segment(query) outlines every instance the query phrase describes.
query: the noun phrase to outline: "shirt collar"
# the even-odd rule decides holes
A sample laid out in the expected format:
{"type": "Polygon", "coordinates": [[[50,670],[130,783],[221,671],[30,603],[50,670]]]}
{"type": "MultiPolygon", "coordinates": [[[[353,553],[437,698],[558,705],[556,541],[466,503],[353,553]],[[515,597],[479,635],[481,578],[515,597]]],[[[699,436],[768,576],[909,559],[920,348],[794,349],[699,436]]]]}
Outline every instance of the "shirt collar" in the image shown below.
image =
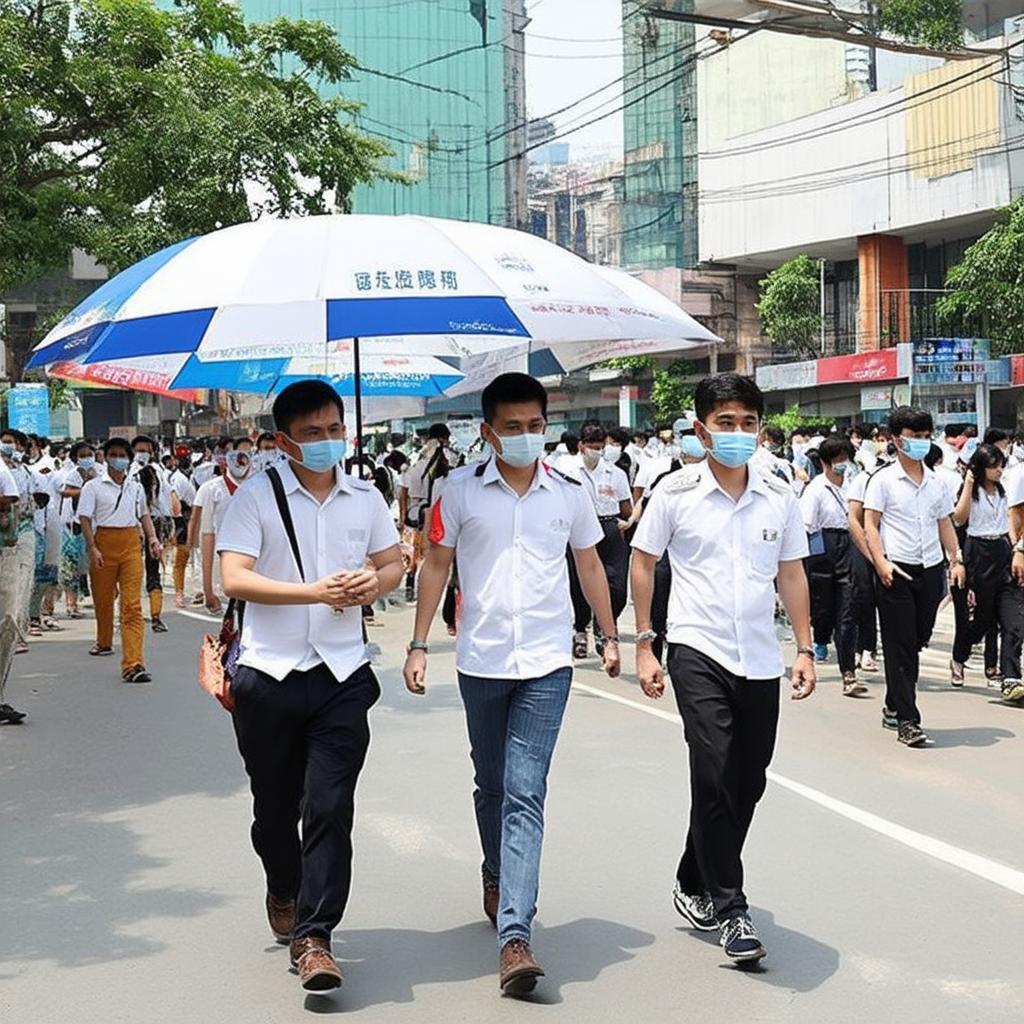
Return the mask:
{"type": "MultiPolygon", "coordinates": [[[[554,484],[551,478],[553,469],[539,459],[533,480],[527,493],[541,486],[550,490],[554,484]]],[[[509,486],[502,476],[497,466],[497,457],[493,456],[488,461],[483,472],[482,479],[485,485],[500,481],[505,487],[509,486]]]]}
{"type": "MultiPolygon", "coordinates": [[[[281,478],[285,493],[289,495],[300,489],[305,490],[293,470],[291,460],[279,463],[275,466],[281,478]]],[[[338,493],[351,493],[351,482],[343,467],[337,466],[335,470],[335,485],[327,499],[328,501],[338,493]]]]}
{"type": "MultiPolygon", "coordinates": [[[[752,493],[758,493],[764,496],[769,496],[770,490],[757,469],[748,463],[748,479],[746,488],[738,500],[734,504],[737,509],[750,502],[752,493]]],[[[705,463],[701,468],[700,492],[702,497],[717,490],[733,504],[733,498],[722,489],[709,464],[705,463]]]]}
{"type": "Polygon", "coordinates": [[[912,479],[906,471],[901,460],[897,457],[894,461],[897,475],[905,479],[916,488],[924,486],[934,471],[930,469],[926,466],[922,465],[923,474],[920,486],[912,479]]]}

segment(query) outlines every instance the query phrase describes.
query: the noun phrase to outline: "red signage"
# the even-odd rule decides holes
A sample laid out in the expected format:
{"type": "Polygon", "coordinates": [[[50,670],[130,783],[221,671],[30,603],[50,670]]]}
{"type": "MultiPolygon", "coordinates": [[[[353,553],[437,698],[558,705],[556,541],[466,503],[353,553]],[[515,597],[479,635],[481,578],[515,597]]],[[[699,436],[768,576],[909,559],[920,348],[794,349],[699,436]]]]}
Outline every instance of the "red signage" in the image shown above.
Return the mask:
{"type": "Polygon", "coordinates": [[[823,384],[849,382],[858,383],[869,383],[874,381],[895,379],[899,378],[897,351],[895,347],[876,351],[822,359],[817,362],[817,384],[823,384]]]}
{"type": "Polygon", "coordinates": [[[1024,355],[1010,355],[1011,373],[1011,386],[1024,386],[1024,355]]]}

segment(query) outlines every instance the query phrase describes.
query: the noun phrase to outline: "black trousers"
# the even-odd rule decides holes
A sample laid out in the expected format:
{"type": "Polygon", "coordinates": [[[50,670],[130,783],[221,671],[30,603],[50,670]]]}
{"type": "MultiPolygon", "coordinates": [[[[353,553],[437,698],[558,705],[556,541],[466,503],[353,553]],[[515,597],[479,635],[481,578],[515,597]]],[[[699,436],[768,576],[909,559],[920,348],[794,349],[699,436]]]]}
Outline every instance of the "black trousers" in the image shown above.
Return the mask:
{"type": "Polygon", "coordinates": [[[662,659],[667,631],[669,599],[671,591],[672,575],[668,552],[666,552],[655,565],[651,613],[652,629],[658,634],[652,643],[652,650],[660,665],[662,659]]]}
{"type": "Polygon", "coordinates": [[[858,635],[857,622],[854,609],[854,583],[851,552],[854,548],[848,530],[834,531],[823,531],[825,550],[823,554],[809,557],[805,563],[809,584],[814,643],[828,644],[834,637],[840,672],[854,672],[858,635]]]}
{"type": "MultiPolygon", "coordinates": [[[[609,586],[613,617],[617,621],[627,602],[629,548],[615,520],[601,521],[604,537],[596,546],[598,556],[604,567],[609,586]]],[[[593,613],[582,590],[571,548],[567,553],[571,598],[573,606],[575,632],[585,632],[593,619],[593,613]]]]}
{"type": "Polygon", "coordinates": [[[315,936],[328,938],[342,917],[350,891],[355,790],[370,741],[368,712],[381,693],[370,666],[363,666],[339,683],[323,663],[307,671],[291,673],[281,682],[255,669],[241,666],[231,688],[236,704],[233,718],[237,741],[250,780],[253,797],[252,843],[265,869],[268,892],[280,899],[297,898],[296,937],[315,936]]]}
{"type": "Polygon", "coordinates": [[[877,607],[875,593],[875,583],[876,573],[872,563],[851,543],[851,563],[854,588],[854,613],[857,630],[856,650],[875,653],[877,649],[877,607]]]}
{"type": "Polygon", "coordinates": [[[683,890],[689,894],[710,893],[719,921],[738,916],[749,909],[743,886],[742,851],[756,805],[766,789],[766,771],[773,754],[778,725],[780,684],[778,679],[748,679],[733,675],[706,655],[688,646],[669,644],[668,665],[689,751],[691,799],[689,829],[676,876],[683,890]]]}
{"type": "Polygon", "coordinates": [[[953,589],[953,601],[963,605],[963,623],[960,618],[958,607],[957,627],[953,650],[954,661],[965,662],[970,655],[971,647],[985,637],[985,668],[994,667],[997,662],[1004,678],[1021,678],[1021,650],[1024,639],[1024,592],[1013,579],[1011,571],[1012,553],[1008,540],[987,540],[968,536],[963,549],[967,574],[967,589],[953,589]],[[975,592],[975,606],[973,620],[968,615],[967,590],[975,592]],[[1001,630],[1001,653],[996,657],[998,635],[1001,630]]]}
{"type": "Polygon", "coordinates": [[[145,572],[145,589],[147,594],[160,591],[162,587],[161,573],[162,567],[160,559],[152,557],[147,543],[142,540],[145,572]]]}
{"type": "Polygon", "coordinates": [[[886,706],[895,712],[899,722],[921,723],[916,701],[916,687],[919,675],[919,652],[929,641],[934,627],[937,611],[945,593],[945,563],[929,567],[897,563],[911,577],[910,581],[894,574],[892,587],[886,588],[876,580],[876,598],[880,617],[886,687],[886,706]]]}

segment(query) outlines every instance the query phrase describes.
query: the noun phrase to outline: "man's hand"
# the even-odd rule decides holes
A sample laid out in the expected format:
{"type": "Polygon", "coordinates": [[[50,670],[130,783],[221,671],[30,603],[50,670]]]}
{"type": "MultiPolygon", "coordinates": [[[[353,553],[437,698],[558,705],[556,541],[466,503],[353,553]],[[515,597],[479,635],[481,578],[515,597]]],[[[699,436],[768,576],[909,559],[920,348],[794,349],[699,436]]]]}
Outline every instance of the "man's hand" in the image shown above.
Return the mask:
{"type": "Polygon", "coordinates": [[[896,576],[902,577],[904,579],[911,581],[912,577],[891,561],[884,561],[881,567],[878,571],[878,575],[884,587],[891,588],[896,576]]]}
{"type": "Polygon", "coordinates": [[[949,579],[951,586],[963,589],[966,585],[966,572],[964,564],[951,564],[949,572],[949,579]]]}
{"type": "Polygon", "coordinates": [[[344,597],[335,607],[358,607],[371,604],[378,598],[380,590],[380,582],[376,571],[372,569],[363,569],[339,574],[344,590],[344,597]]]}
{"type": "Polygon", "coordinates": [[[408,650],[403,672],[405,684],[409,692],[416,695],[424,695],[426,690],[425,684],[426,668],[426,652],[419,649],[408,650]]]}
{"type": "Polygon", "coordinates": [[[615,678],[619,676],[621,669],[619,643],[616,641],[605,641],[603,657],[603,669],[610,678],[615,678]]]}
{"type": "Polygon", "coordinates": [[[1014,552],[1012,560],[1012,573],[1015,580],[1019,586],[1024,586],[1024,553],[1020,552],[1014,552]]]}
{"type": "Polygon", "coordinates": [[[656,700],[661,699],[664,693],[665,685],[664,670],[650,647],[638,647],[636,658],[638,679],[645,695],[651,699],[656,700]]]}
{"type": "Polygon", "coordinates": [[[97,568],[103,567],[104,561],[102,554],[98,546],[94,545],[90,548],[90,557],[93,565],[97,568]]]}
{"type": "Polygon", "coordinates": [[[794,663],[792,671],[792,687],[791,700],[804,700],[814,692],[816,685],[816,676],[813,658],[807,654],[799,654],[794,663]]]}
{"type": "Polygon", "coordinates": [[[162,546],[158,538],[154,536],[148,540],[149,551],[151,556],[154,560],[160,560],[162,553],[162,546]]]}
{"type": "Polygon", "coordinates": [[[625,533],[632,527],[632,520],[619,518],[617,522],[617,527],[620,533],[625,533]]]}
{"type": "Polygon", "coordinates": [[[324,577],[312,584],[312,594],[315,603],[320,603],[330,605],[334,607],[343,607],[342,603],[347,593],[342,573],[335,573],[324,577]]]}

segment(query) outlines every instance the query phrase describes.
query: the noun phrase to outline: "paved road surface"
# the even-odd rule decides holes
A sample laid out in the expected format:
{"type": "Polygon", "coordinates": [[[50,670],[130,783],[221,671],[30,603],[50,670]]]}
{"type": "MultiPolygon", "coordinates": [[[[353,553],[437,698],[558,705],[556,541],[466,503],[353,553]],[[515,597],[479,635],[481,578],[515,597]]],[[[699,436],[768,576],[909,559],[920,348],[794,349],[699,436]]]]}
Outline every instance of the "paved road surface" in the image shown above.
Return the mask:
{"type": "Polygon", "coordinates": [[[949,612],[927,658],[922,704],[933,748],[910,752],[880,727],[881,677],[862,701],[841,698],[835,666],[826,668],[819,693],[805,705],[785,704],[773,781],[759,810],[747,851],[749,893],[770,954],[761,973],[742,973],[726,964],[714,940],[687,931],[668,899],[687,806],[684,749],[672,705],[647,703],[631,681],[605,681],[590,664],[580,672],[553,770],[536,949],[550,971],[530,1007],[498,998],[494,936],[479,911],[478,862],[465,731],[448,640],[437,643],[427,700],[407,696],[396,671],[412,615],[393,610],[371,638],[383,645],[383,697],[373,716],[374,740],[359,796],[355,888],[347,917],[334,942],[348,981],[335,997],[304,997],[264,926],[261,873],[248,844],[249,798],[227,716],[197,690],[193,668],[203,623],[174,613],[167,636],[147,637],[155,683],[131,688],[117,681],[117,660],[86,657],[89,621],[37,642],[18,662],[9,697],[32,716],[23,726],[0,728],[0,1020],[7,1024],[254,1024],[300,1020],[312,1013],[344,1013],[366,1022],[510,1021],[637,1022],[679,1019],[809,1022],[1024,1021],[1020,953],[1024,946],[1024,711],[1002,706],[976,670],[962,692],[945,683],[949,612]]]}

